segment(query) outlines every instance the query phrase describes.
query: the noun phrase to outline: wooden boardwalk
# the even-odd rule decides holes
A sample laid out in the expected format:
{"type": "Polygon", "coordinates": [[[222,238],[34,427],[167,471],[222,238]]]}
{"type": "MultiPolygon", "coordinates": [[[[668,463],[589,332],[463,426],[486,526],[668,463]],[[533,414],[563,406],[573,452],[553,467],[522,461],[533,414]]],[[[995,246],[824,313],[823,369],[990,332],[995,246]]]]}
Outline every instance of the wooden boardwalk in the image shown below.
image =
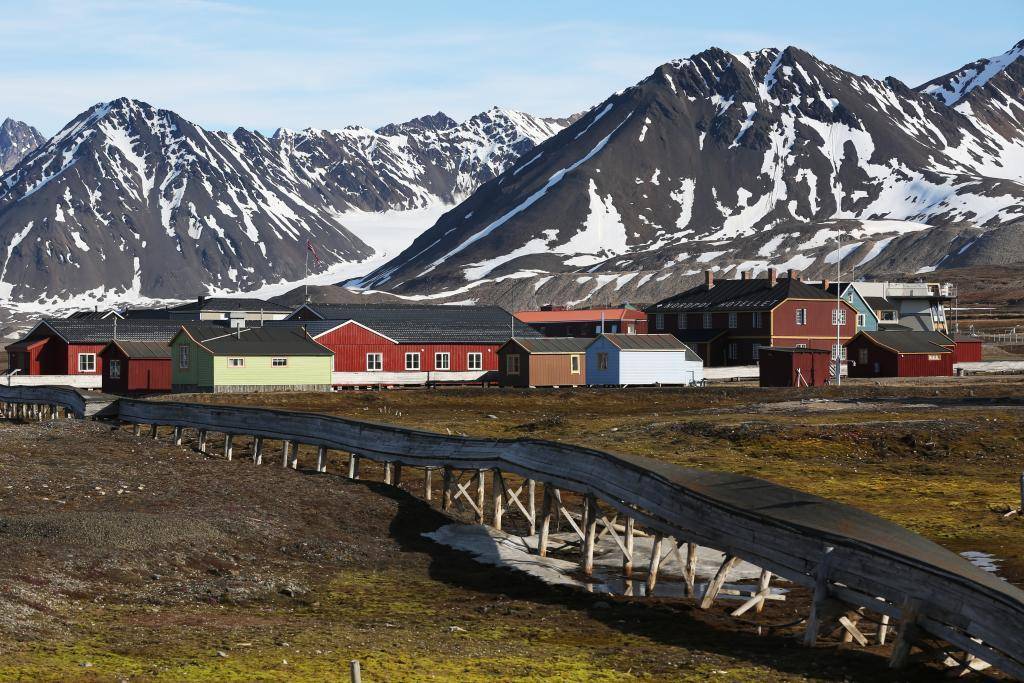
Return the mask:
{"type": "MultiPolygon", "coordinates": [[[[211,433],[223,434],[224,456],[231,458],[239,436],[253,437],[250,455],[256,464],[270,457],[272,443],[283,467],[297,467],[301,446],[312,447],[317,471],[325,470],[328,451],[348,453],[348,476],[358,478],[362,459],[383,463],[385,483],[397,484],[409,467],[423,469],[423,498],[433,499],[435,473],[441,474],[439,503],[444,510],[460,499],[474,511],[478,522],[501,528],[511,514],[539,535],[539,554],[547,554],[549,529],[556,518],[563,518],[578,534],[581,571],[591,572],[596,537],[611,536],[622,554],[625,574],[643,568],[649,594],[656,591],[659,567],[668,553],[678,553],[692,595],[697,545],[722,551],[726,558],[700,598],[700,608],[708,609],[719,596],[731,568],[741,559],[762,568],[761,578],[732,614],[763,610],[771,598],[770,583],[775,575],[813,591],[813,602],[805,623],[804,642],[810,646],[833,633],[841,640],[866,645],[895,636],[891,665],[901,667],[909,657],[952,657],[964,668],[988,663],[1017,678],[1024,678],[1024,592],[901,526],[845,505],[752,477],[684,468],[644,457],[616,455],[571,445],[531,439],[504,440],[457,437],[322,415],[266,409],[120,399],[105,414],[157,436],[157,427],[173,427],[173,440],[181,444],[184,429],[196,429],[200,450],[210,452],[211,433]],[[637,557],[632,539],[641,528],[655,537],[649,557],[637,557]],[[566,492],[580,494],[582,512],[569,511],[566,492]]],[[[70,407],[75,415],[87,414],[69,390],[0,387],[3,414],[26,404],[70,407]]]]}

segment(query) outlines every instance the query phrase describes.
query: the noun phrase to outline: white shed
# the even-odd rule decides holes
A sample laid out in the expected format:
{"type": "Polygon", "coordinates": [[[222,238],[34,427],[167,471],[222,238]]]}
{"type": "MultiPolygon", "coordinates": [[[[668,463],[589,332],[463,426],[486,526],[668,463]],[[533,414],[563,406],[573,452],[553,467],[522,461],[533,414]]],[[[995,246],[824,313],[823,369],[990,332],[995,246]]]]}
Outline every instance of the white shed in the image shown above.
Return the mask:
{"type": "Polygon", "coordinates": [[[685,344],[670,334],[647,334],[637,335],[615,334],[602,334],[587,348],[586,379],[588,385],[650,385],[654,384],[689,385],[701,382],[704,376],[703,360],[685,344]]]}

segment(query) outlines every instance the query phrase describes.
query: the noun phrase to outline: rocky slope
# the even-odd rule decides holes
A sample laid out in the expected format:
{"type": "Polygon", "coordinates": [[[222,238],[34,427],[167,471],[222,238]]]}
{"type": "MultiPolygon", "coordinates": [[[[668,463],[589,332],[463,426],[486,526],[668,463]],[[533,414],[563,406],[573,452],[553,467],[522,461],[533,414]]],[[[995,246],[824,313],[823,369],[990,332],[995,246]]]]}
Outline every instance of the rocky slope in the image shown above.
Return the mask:
{"type": "Polygon", "coordinates": [[[0,125],[0,173],[4,173],[14,167],[23,157],[46,141],[45,137],[35,128],[25,123],[7,117],[0,125]]]}
{"type": "Polygon", "coordinates": [[[1024,60],[1020,43],[1001,57],[981,61],[914,89],[892,78],[881,80],[852,74],[793,47],[734,55],[715,48],[662,66],[638,84],[610,97],[441,218],[406,251],[354,285],[405,294],[450,292],[454,297],[489,296],[490,283],[510,278],[529,280],[540,301],[588,300],[612,285],[615,299],[654,300],[664,288],[675,289],[706,267],[729,273],[772,265],[810,270],[812,275],[834,271],[838,258],[862,272],[889,270],[897,256],[910,272],[927,272],[948,262],[967,258],[981,235],[1024,218],[1024,60]],[[573,292],[552,290],[569,277],[578,282],[573,292]]]}

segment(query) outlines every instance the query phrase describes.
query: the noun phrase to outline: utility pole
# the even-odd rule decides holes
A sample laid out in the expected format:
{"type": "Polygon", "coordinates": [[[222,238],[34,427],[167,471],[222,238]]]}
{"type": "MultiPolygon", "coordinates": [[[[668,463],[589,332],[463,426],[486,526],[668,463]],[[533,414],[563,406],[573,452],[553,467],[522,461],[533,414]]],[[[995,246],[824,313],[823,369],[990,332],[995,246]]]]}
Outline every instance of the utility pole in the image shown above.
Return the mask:
{"type": "Polygon", "coordinates": [[[835,320],[836,324],[835,370],[836,382],[837,386],[841,386],[841,359],[842,355],[841,336],[841,318],[840,311],[842,310],[841,303],[841,260],[842,256],[841,249],[841,231],[837,235],[837,257],[836,261],[837,265],[836,285],[837,291],[835,320]]]}

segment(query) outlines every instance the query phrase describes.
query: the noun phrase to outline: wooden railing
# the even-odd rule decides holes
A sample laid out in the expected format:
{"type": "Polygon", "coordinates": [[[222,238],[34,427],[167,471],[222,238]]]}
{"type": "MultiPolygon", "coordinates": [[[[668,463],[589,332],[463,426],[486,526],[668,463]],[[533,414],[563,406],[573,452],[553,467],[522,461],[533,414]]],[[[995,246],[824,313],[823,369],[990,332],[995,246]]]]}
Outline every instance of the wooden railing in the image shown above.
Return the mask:
{"type": "Polygon", "coordinates": [[[34,417],[41,420],[45,412],[46,416],[57,417],[57,411],[64,411],[69,415],[81,418],[86,416],[86,399],[75,388],[58,386],[9,386],[0,384],[0,400],[3,404],[3,417],[12,418],[18,417],[23,418],[34,417]]]}
{"type": "Polygon", "coordinates": [[[653,592],[665,551],[679,554],[689,595],[693,595],[697,545],[720,550],[726,558],[700,597],[700,608],[709,608],[719,596],[730,570],[741,559],[762,568],[761,578],[733,614],[762,609],[770,595],[769,583],[774,575],[814,591],[803,640],[810,645],[830,633],[863,644],[884,642],[891,628],[897,631],[891,665],[903,665],[914,646],[931,655],[954,656],[965,667],[987,662],[1016,677],[1024,679],[1024,593],[939,546],[899,526],[854,508],[754,478],[685,468],[647,458],[618,455],[551,441],[486,439],[450,436],[323,415],[265,409],[120,399],[115,415],[123,422],[149,427],[155,437],[159,426],[173,427],[173,439],[180,444],[185,429],[197,429],[199,449],[209,453],[210,433],[224,434],[224,455],[232,457],[238,437],[252,437],[252,461],[262,463],[271,441],[279,442],[282,465],[296,468],[301,445],[316,448],[315,470],[324,471],[329,450],[348,453],[348,476],[358,477],[362,459],[383,463],[385,483],[398,484],[404,468],[423,468],[424,497],[431,500],[431,472],[441,470],[441,509],[463,498],[480,521],[502,528],[504,514],[521,514],[538,537],[537,553],[547,555],[551,523],[563,515],[579,536],[582,572],[592,572],[595,538],[610,534],[623,556],[623,570],[628,576],[640,562],[632,538],[641,527],[654,536],[653,548],[646,562],[646,586],[653,592]],[[569,512],[567,491],[580,495],[582,515],[569,512]],[[543,504],[537,512],[533,496],[543,487],[543,504]]]}

